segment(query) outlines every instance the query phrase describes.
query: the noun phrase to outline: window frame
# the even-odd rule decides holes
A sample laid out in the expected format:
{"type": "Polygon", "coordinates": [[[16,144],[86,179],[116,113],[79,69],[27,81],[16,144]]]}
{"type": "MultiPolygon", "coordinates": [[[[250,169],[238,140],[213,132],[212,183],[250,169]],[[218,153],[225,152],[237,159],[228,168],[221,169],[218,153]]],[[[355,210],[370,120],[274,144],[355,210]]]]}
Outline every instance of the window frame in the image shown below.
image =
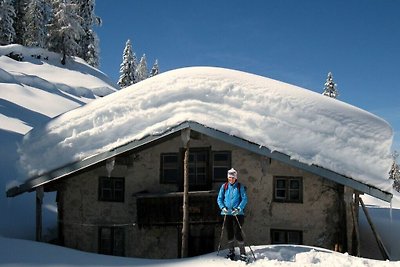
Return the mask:
{"type": "MultiPolygon", "coordinates": [[[[170,152],[166,153],[161,153],[160,156],[160,183],[163,184],[175,184],[179,181],[180,177],[180,157],[178,152],[170,152]],[[164,158],[169,156],[173,156],[176,157],[176,175],[175,179],[167,179],[165,176],[165,171],[164,173],[166,163],[165,162],[164,158]]],[[[174,168],[170,168],[168,169],[172,169],[174,168]]]]}
{"type": "Polygon", "coordinates": [[[211,168],[212,176],[212,181],[215,182],[225,182],[227,178],[226,175],[227,171],[231,168],[232,164],[232,151],[225,150],[223,151],[212,151],[211,160],[212,170],[211,168]],[[226,165],[220,165],[216,164],[215,155],[217,155],[218,154],[224,154],[228,156],[227,162],[226,165]],[[226,170],[225,174],[224,176],[220,178],[216,178],[215,169],[217,168],[225,168],[226,170]]]}
{"type": "Polygon", "coordinates": [[[270,234],[271,244],[285,244],[302,245],[303,243],[303,231],[299,230],[278,229],[271,228],[270,230],[270,234]],[[289,235],[292,234],[297,234],[299,238],[299,242],[298,243],[294,242],[289,242],[290,237],[289,235]],[[284,241],[280,242],[275,240],[274,236],[276,235],[274,234],[283,234],[284,236],[284,241]]]}
{"type": "Polygon", "coordinates": [[[121,203],[125,202],[125,177],[115,177],[99,176],[98,183],[98,201],[109,202],[121,202],[121,203]],[[105,181],[108,180],[111,182],[111,186],[109,188],[105,188],[104,185],[104,181],[105,181]],[[119,190],[116,186],[117,181],[122,183],[122,190],[119,190]],[[104,191],[108,189],[109,191],[110,189],[110,197],[105,197],[104,191]],[[121,195],[121,197],[117,197],[116,191],[122,191],[120,195],[121,195]]]}
{"type": "Polygon", "coordinates": [[[123,227],[109,226],[102,226],[98,227],[98,253],[101,254],[106,255],[121,256],[125,256],[125,230],[123,227]],[[106,242],[108,241],[107,247],[103,247],[103,240],[106,240],[106,237],[102,234],[104,230],[108,230],[110,231],[110,235],[106,242]],[[121,240],[118,240],[122,243],[121,244],[119,248],[116,244],[117,233],[121,235],[121,240]]]}
{"type": "Polygon", "coordinates": [[[303,203],[303,177],[289,176],[274,176],[273,179],[273,201],[275,202],[296,203],[303,203]],[[299,186],[298,185],[298,189],[292,188],[291,187],[291,182],[298,182],[299,186]],[[298,198],[292,198],[291,196],[291,192],[295,192],[298,191],[298,198]],[[278,181],[284,181],[284,187],[278,187],[278,181]],[[284,197],[279,196],[278,191],[280,191],[284,193],[284,197]]]}

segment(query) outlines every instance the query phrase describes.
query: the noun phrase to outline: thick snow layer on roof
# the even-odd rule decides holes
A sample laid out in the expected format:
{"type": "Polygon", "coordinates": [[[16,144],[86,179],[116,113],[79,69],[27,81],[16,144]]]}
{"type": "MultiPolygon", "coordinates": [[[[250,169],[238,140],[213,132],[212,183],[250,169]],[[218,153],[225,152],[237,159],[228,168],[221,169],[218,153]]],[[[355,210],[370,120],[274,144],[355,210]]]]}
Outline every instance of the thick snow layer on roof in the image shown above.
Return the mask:
{"type": "Polygon", "coordinates": [[[195,121],[208,127],[216,129],[286,154],[294,159],[307,164],[314,164],[390,192],[391,184],[387,177],[391,164],[390,151],[393,135],[390,125],[375,115],[335,99],[298,87],[267,78],[238,71],[211,67],[190,67],[171,71],[160,74],[59,116],[41,128],[35,129],[25,136],[20,148],[20,163],[28,176],[38,175],[81,159],[110,150],[131,141],[140,139],[146,136],[159,134],[185,121],[195,121]]]}

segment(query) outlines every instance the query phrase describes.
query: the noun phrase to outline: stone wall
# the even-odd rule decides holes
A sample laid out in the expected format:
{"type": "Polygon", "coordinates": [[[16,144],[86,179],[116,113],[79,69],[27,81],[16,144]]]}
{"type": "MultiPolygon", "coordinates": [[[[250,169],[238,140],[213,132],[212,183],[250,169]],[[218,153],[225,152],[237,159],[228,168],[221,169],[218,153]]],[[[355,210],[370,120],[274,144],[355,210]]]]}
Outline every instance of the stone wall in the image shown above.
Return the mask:
{"type": "MultiPolygon", "coordinates": [[[[333,249],[338,240],[339,225],[345,223],[341,213],[340,204],[343,200],[343,187],[337,184],[310,173],[294,168],[282,163],[216,140],[204,135],[198,135],[196,140],[192,139],[189,147],[210,147],[212,151],[232,151],[232,167],[238,170],[239,182],[246,186],[249,201],[246,210],[246,217],[243,229],[247,238],[246,243],[254,245],[271,244],[270,232],[271,228],[278,229],[303,231],[303,244],[333,249]],[[273,176],[288,176],[303,177],[303,203],[282,203],[273,201],[273,176]]],[[[182,146],[180,136],[133,154],[129,156],[129,164],[121,165],[116,164],[110,175],[114,177],[125,177],[125,199],[124,203],[98,201],[98,176],[108,176],[105,164],[99,167],[64,180],[59,185],[59,206],[62,210],[64,226],[63,227],[65,246],[91,252],[98,252],[98,225],[119,225],[125,228],[125,255],[135,257],[160,258],[174,258],[178,256],[179,227],[173,226],[139,228],[136,224],[136,193],[146,191],[150,193],[169,192],[178,190],[176,185],[167,185],[159,183],[160,153],[173,152],[178,152],[182,146]]],[[[220,234],[220,225],[215,225],[215,250],[218,245],[220,234]]],[[[217,191],[223,182],[213,183],[213,189],[217,191]]],[[[223,245],[227,242],[224,238],[223,245]]]]}

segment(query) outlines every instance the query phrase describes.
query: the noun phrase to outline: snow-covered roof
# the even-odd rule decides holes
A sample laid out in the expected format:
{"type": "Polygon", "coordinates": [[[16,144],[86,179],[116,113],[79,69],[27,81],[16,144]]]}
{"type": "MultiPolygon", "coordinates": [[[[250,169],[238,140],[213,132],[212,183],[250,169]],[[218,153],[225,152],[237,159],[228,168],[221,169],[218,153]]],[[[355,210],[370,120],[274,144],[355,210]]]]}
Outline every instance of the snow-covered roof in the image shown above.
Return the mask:
{"type": "Polygon", "coordinates": [[[382,119],[368,112],[335,99],[299,87],[256,75],[233,70],[211,67],[191,67],[165,72],[92,102],[84,106],[61,115],[40,128],[35,128],[25,136],[20,147],[20,165],[25,172],[24,178],[40,175],[77,161],[108,151],[125,144],[149,136],[159,135],[184,122],[191,121],[251,142],[263,147],[286,154],[292,159],[310,165],[315,165],[332,171],[390,193],[391,184],[387,177],[391,164],[390,151],[393,135],[390,125],[382,119]]]}

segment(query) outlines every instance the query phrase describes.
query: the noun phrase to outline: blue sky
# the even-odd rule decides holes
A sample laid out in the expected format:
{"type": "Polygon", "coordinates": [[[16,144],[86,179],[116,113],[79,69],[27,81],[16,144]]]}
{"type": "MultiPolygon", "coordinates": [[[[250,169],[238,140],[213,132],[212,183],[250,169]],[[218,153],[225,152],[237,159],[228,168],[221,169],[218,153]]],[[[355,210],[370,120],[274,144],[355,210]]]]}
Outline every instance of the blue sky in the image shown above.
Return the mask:
{"type": "Polygon", "coordinates": [[[321,93],[327,74],[330,70],[338,87],[340,100],[369,111],[387,120],[393,127],[395,134],[394,149],[400,152],[400,86],[399,80],[400,48],[400,0],[338,0],[334,1],[316,0],[277,0],[273,1],[261,0],[248,1],[230,0],[178,0],[174,1],[158,0],[149,1],[135,0],[102,1],[97,0],[95,13],[102,18],[103,25],[95,29],[100,39],[100,69],[116,82],[119,76],[119,69],[126,40],[131,39],[134,51],[139,59],[145,52],[149,68],[158,59],[161,72],[187,66],[216,66],[240,70],[264,76],[300,86],[321,93]]]}

